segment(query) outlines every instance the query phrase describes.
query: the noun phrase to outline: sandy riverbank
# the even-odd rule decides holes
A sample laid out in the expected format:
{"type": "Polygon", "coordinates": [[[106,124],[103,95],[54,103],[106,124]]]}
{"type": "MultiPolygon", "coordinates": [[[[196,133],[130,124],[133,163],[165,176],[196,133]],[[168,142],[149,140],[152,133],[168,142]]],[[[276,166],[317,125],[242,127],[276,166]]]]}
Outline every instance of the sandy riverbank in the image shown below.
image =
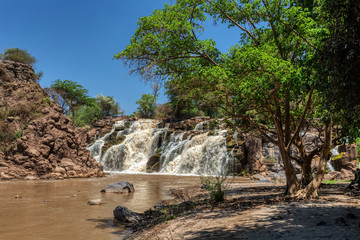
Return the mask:
{"type": "MultiPolygon", "coordinates": [[[[360,199],[344,195],[345,184],[327,184],[322,186],[319,199],[314,201],[307,201],[293,202],[281,196],[285,186],[278,184],[258,183],[250,184],[230,184],[226,201],[216,206],[204,202],[197,204],[195,208],[174,219],[151,225],[131,235],[129,239],[247,239],[330,239],[358,239],[360,234],[360,199]]],[[[183,189],[183,193],[175,192],[178,198],[185,198],[196,199],[198,195],[206,193],[198,187],[183,189]]]]}

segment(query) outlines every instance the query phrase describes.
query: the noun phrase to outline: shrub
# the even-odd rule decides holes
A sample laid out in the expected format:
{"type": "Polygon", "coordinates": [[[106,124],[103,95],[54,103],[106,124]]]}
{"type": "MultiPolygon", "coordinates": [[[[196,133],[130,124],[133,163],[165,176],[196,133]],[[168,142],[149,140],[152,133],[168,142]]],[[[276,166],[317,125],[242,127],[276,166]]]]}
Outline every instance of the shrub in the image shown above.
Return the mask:
{"type": "Polygon", "coordinates": [[[101,108],[97,102],[93,102],[95,103],[91,105],[85,105],[80,107],[76,112],[77,117],[75,121],[75,125],[79,127],[83,127],[88,126],[94,121],[101,119],[102,116],[102,112],[101,108]]]}
{"type": "Polygon", "coordinates": [[[4,60],[8,60],[23,63],[31,65],[35,64],[37,61],[35,57],[34,57],[25,50],[17,48],[10,48],[4,50],[4,54],[2,54],[2,59],[4,60]]]}
{"type": "Polygon", "coordinates": [[[43,97],[43,102],[48,105],[50,106],[54,105],[53,104],[50,98],[49,97],[45,97],[44,99],[43,97]]]}
{"type": "Polygon", "coordinates": [[[159,119],[163,119],[172,118],[172,110],[170,104],[166,103],[167,104],[160,104],[156,107],[155,112],[155,118],[159,119]]]}
{"type": "Polygon", "coordinates": [[[21,138],[23,134],[23,131],[19,129],[15,132],[14,137],[16,139],[21,138]]]}
{"type": "Polygon", "coordinates": [[[217,203],[221,202],[225,200],[225,196],[227,185],[225,182],[227,178],[227,176],[218,176],[214,177],[208,176],[210,177],[202,177],[201,181],[202,181],[203,186],[207,189],[210,195],[210,198],[213,203],[217,203]]]}

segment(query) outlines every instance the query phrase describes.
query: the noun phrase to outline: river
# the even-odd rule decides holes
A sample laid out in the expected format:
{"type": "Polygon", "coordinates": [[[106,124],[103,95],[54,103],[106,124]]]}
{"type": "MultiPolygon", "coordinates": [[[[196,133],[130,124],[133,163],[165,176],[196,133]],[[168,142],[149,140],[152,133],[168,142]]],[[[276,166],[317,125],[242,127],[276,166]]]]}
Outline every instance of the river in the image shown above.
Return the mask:
{"type": "Polygon", "coordinates": [[[19,240],[24,239],[53,239],[117,239],[121,238],[124,229],[113,222],[113,211],[117,205],[123,205],[136,212],[141,212],[150,208],[162,200],[171,198],[168,193],[170,188],[174,188],[194,185],[200,182],[199,177],[143,174],[112,174],[103,178],[91,179],[47,180],[24,181],[20,180],[10,181],[0,181],[0,239],[9,240],[15,239],[19,240]],[[118,181],[128,181],[134,184],[135,194],[123,194],[99,193],[107,185],[118,181]],[[89,206],[87,202],[94,199],[102,199],[103,205],[89,206]]]}
{"type": "Polygon", "coordinates": [[[89,179],[47,180],[28,180],[0,181],[0,240],[29,240],[34,239],[38,240],[77,239],[97,240],[102,239],[120,239],[127,234],[123,227],[113,221],[113,211],[116,206],[123,205],[136,212],[143,212],[163,200],[170,199],[169,192],[170,188],[176,188],[196,185],[200,183],[200,177],[188,176],[141,174],[111,174],[103,178],[89,179]],[[123,194],[101,193],[100,190],[106,186],[117,181],[128,181],[134,184],[135,194],[123,194]],[[88,200],[101,199],[104,205],[87,205],[88,200]]]}

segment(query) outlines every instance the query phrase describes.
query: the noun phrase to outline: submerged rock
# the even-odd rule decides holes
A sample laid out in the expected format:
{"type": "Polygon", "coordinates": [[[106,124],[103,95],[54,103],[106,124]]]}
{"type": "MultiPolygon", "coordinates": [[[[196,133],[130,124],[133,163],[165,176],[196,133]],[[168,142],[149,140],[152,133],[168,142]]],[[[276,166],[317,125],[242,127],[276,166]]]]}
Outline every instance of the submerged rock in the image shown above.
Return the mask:
{"type": "Polygon", "coordinates": [[[135,190],[133,184],[126,181],[119,181],[121,182],[114,183],[109,185],[105,188],[101,190],[101,192],[110,193],[133,193],[135,190]]]}
{"type": "Polygon", "coordinates": [[[103,203],[101,199],[93,199],[95,200],[90,200],[88,201],[88,205],[102,205],[103,203]]]}
{"type": "Polygon", "coordinates": [[[122,222],[129,223],[136,223],[136,224],[143,220],[143,218],[142,216],[138,214],[133,212],[127,208],[122,206],[117,206],[113,212],[114,216],[114,218],[122,222]]]}

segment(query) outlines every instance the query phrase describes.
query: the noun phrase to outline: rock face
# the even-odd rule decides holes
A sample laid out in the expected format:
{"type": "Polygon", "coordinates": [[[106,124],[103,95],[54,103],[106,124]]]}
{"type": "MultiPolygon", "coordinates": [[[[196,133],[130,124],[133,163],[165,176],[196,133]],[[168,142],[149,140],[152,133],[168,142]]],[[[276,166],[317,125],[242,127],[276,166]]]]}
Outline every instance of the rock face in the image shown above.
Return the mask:
{"type": "Polygon", "coordinates": [[[107,187],[101,190],[101,192],[110,193],[133,193],[135,190],[133,184],[130,183],[125,181],[121,181],[116,183],[108,185],[107,187]]]}
{"type": "Polygon", "coordinates": [[[114,218],[122,222],[127,223],[136,223],[136,224],[142,221],[143,217],[142,216],[138,214],[133,212],[127,208],[122,206],[117,206],[113,212],[114,216],[114,218]]]}
{"type": "Polygon", "coordinates": [[[48,178],[55,179],[85,177],[98,177],[103,176],[102,166],[93,159],[91,154],[86,148],[86,143],[81,141],[81,137],[69,118],[63,115],[61,107],[52,103],[47,94],[40,86],[39,84],[34,82],[35,73],[29,65],[8,61],[0,61],[0,175],[0,179],[21,179],[48,178]]]}

